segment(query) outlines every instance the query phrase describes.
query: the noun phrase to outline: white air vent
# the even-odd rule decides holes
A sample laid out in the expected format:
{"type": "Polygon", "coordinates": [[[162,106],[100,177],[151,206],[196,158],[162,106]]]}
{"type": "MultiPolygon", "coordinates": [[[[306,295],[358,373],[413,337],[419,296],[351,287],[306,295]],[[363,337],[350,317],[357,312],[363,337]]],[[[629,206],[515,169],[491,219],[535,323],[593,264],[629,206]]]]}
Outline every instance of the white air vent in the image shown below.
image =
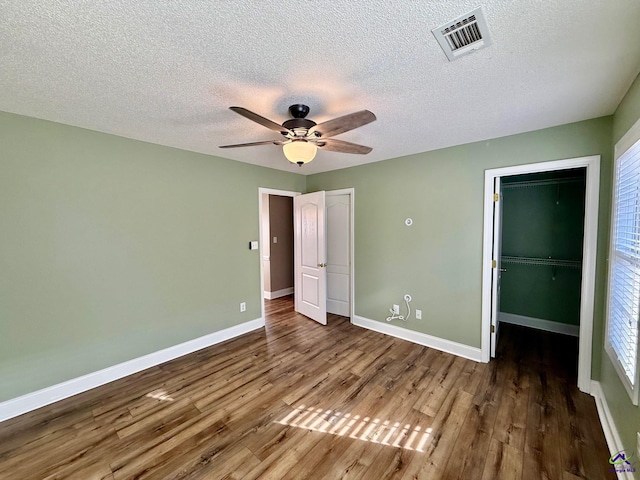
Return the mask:
{"type": "Polygon", "coordinates": [[[454,60],[475,50],[486,47],[492,43],[484,15],[480,6],[471,12],[441,26],[431,31],[437,40],[447,57],[450,61],[454,60]]]}

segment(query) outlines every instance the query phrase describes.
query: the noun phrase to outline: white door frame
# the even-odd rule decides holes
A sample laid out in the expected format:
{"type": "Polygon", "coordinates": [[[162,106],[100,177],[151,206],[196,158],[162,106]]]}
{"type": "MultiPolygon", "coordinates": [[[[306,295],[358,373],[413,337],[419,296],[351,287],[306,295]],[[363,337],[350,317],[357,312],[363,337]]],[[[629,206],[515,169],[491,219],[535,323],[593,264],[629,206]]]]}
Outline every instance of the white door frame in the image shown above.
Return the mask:
{"type": "Polygon", "coordinates": [[[484,363],[490,361],[491,290],[491,273],[493,222],[493,200],[494,178],[499,177],[580,168],[586,168],[585,210],[581,290],[579,351],[578,356],[578,387],[582,392],[590,393],[591,384],[592,344],[595,288],[599,194],[600,169],[600,155],[591,156],[485,170],[484,207],[483,262],[482,273],[482,319],[481,358],[484,363]]]}
{"type": "Polygon", "coordinates": [[[350,291],[349,295],[350,311],[350,321],[353,322],[355,309],[354,306],[354,288],[355,284],[354,279],[354,231],[355,233],[354,224],[354,214],[355,210],[354,206],[355,196],[355,188],[348,188],[338,190],[326,191],[326,196],[343,195],[349,195],[350,211],[350,267],[350,291]]]}
{"type": "Polygon", "coordinates": [[[264,255],[262,238],[263,238],[262,212],[263,206],[263,194],[272,195],[276,195],[288,197],[292,197],[292,198],[301,194],[300,192],[286,191],[267,188],[259,187],[258,192],[258,196],[259,202],[258,206],[259,218],[259,244],[260,266],[260,286],[261,308],[261,318],[265,321],[265,310],[264,287],[264,268],[263,261],[264,255]]]}
{"type": "MultiPolygon", "coordinates": [[[[355,305],[354,301],[355,295],[354,287],[355,283],[354,237],[355,229],[354,230],[355,219],[354,215],[355,209],[355,188],[347,188],[331,191],[327,191],[326,195],[350,195],[350,254],[351,258],[350,281],[350,321],[353,322],[355,309],[355,305]]],[[[259,238],[262,239],[262,202],[263,194],[293,197],[301,195],[301,192],[288,191],[259,187],[258,197],[259,201],[258,207],[259,217],[259,238]]],[[[262,240],[259,244],[260,266],[260,286],[261,308],[261,319],[265,319],[264,279],[263,264],[263,251],[262,240]]]]}

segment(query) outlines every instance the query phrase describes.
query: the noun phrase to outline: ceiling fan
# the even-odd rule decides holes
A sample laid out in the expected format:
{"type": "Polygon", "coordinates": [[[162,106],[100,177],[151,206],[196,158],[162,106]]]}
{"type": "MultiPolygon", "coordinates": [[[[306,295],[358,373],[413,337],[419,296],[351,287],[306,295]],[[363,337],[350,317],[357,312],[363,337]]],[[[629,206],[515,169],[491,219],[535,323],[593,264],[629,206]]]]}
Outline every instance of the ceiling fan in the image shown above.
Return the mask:
{"type": "Polygon", "coordinates": [[[293,118],[286,121],[281,125],[241,107],[231,106],[231,110],[249,119],[281,134],[284,138],[280,140],[271,140],[239,144],[219,146],[222,148],[233,148],[271,144],[282,146],[284,155],[291,163],[295,163],[300,166],[311,161],[315,156],[318,148],[323,150],[354,154],[367,154],[373,150],[369,147],[331,138],[336,135],[346,132],[375,121],[376,117],[372,112],[365,110],[349,114],[317,124],[306,117],[310,110],[307,105],[295,104],[289,107],[289,112],[293,118]]]}

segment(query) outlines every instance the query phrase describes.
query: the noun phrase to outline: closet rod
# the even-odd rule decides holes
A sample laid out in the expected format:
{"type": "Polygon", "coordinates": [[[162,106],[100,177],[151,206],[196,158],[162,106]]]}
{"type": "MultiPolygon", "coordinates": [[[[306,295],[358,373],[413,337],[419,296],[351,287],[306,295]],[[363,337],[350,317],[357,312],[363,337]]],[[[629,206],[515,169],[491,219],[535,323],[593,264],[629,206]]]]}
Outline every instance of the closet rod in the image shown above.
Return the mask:
{"type": "Polygon", "coordinates": [[[501,263],[506,264],[514,264],[540,266],[551,266],[581,269],[582,264],[582,260],[565,260],[549,258],[528,257],[510,256],[501,256],[501,263]]]}

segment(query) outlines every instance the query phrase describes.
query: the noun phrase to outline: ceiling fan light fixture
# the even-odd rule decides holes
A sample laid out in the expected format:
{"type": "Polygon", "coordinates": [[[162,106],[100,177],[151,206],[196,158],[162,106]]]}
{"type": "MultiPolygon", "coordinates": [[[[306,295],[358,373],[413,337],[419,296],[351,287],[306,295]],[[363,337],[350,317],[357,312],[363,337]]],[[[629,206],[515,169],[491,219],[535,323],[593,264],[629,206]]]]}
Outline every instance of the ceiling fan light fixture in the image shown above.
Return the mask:
{"type": "Polygon", "coordinates": [[[295,164],[302,165],[310,162],[314,159],[317,152],[317,148],[315,144],[302,140],[295,140],[290,143],[285,144],[283,147],[283,152],[288,161],[295,164]]]}

